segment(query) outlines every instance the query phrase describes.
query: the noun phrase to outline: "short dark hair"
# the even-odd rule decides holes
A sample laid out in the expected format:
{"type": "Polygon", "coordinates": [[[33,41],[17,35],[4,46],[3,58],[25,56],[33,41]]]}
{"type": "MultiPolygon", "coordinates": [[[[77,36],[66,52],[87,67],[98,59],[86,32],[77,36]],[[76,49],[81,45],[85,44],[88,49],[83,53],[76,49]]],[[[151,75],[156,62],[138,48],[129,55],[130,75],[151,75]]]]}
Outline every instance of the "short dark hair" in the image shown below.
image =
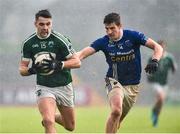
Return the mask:
{"type": "Polygon", "coordinates": [[[161,39],[162,40],[159,40],[156,42],[162,46],[164,45],[165,46],[166,45],[166,41],[161,39]]]}
{"type": "Polygon", "coordinates": [[[104,22],[102,23],[107,24],[115,23],[117,25],[121,25],[120,15],[117,13],[111,13],[107,14],[104,18],[104,22]]]}
{"type": "Polygon", "coordinates": [[[48,9],[46,9],[38,11],[35,15],[35,17],[36,21],[39,17],[49,18],[52,18],[52,16],[48,9]]]}

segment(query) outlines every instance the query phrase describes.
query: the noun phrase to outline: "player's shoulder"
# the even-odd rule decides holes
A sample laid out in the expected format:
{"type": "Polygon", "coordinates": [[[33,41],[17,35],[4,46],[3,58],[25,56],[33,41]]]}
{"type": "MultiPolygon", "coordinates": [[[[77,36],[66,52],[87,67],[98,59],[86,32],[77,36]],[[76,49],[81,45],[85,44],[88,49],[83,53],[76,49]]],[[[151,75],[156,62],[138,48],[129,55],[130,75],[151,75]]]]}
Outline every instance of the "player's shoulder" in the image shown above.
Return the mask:
{"type": "Polygon", "coordinates": [[[68,43],[71,42],[69,38],[66,36],[56,31],[53,31],[51,32],[52,36],[53,36],[58,40],[62,42],[68,43]]]}
{"type": "Polygon", "coordinates": [[[123,29],[123,35],[126,36],[130,36],[142,34],[142,32],[132,29],[123,29]]]}
{"type": "Polygon", "coordinates": [[[21,46],[22,50],[25,46],[26,50],[27,48],[28,50],[34,40],[35,37],[36,39],[36,32],[35,32],[29,36],[22,42],[21,46]]]}
{"type": "Polygon", "coordinates": [[[164,56],[165,54],[164,58],[172,60],[174,59],[174,56],[169,52],[165,52],[164,56]]]}
{"type": "Polygon", "coordinates": [[[58,32],[53,30],[51,33],[53,36],[58,37],[60,38],[64,36],[63,34],[62,36],[62,34],[58,32]]]}
{"type": "Polygon", "coordinates": [[[103,36],[95,40],[94,42],[105,43],[109,41],[109,37],[106,35],[104,36],[103,36]]]}
{"type": "Polygon", "coordinates": [[[26,38],[25,39],[23,42],[24,45],[27,41],[28,42],[33,39],[36,35],[35,31],[34,33],[29,36],[26,38]]]}

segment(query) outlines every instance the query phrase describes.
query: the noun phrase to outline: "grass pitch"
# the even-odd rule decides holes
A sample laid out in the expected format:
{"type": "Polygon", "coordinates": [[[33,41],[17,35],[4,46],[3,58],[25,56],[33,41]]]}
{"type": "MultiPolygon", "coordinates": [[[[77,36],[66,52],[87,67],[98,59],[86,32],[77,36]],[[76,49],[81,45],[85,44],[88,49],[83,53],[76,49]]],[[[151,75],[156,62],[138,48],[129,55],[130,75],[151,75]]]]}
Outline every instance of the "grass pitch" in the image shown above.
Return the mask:
{"type": "MultiPolygon", "coordinates": [[[[180,133],[180,106],[167,106],[163,107],[163,110],[161,115],[160,116],[159,123],[157,127],[156,128],[152,127],[151,121],[150,119],[151,109],[150,107],[146,107],[134,106],[124,120],[119,131],[119,132],[124,133],[135,133],[133,132],[140,133],[180,133]]],[[[42,133],[44,132],[43,128],[40,123],[41,121],[41,117],[36,107],[0,107],[0,133],[42,133]]],[[[74,132],[77,133],[104,133],[105,125],[109,112],[109,110],[108,106],[103,106],[101,107],[77,107],[76,110],[76,128],[74,132]]],[[[56,125],[58,133],[66,133],[69,131],[64,130],[64,128],[59,125],[56,125]]]]}

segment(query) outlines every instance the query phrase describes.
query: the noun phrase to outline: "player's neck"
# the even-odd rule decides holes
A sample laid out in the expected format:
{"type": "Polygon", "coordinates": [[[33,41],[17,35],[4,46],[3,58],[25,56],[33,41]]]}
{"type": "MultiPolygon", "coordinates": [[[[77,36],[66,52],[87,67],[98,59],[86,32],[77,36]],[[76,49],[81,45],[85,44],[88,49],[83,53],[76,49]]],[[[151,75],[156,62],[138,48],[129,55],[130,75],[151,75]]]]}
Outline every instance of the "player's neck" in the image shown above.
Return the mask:
{"type": "Polygon", "coordinates": [[[123,30],[121,28],[119,32],[120,32],[119,38],[113,40],[113,42],[117,42],[121,40],[123,36],[123,30]]]}
{"type": "Polygon", "coordinates": [[[38,35],[37,31],[36,34],[39,39],[46,39],[50,36],[51,32],[49,32],[49,33],[46,37],[42,37],[39,35],[38,35]]]}

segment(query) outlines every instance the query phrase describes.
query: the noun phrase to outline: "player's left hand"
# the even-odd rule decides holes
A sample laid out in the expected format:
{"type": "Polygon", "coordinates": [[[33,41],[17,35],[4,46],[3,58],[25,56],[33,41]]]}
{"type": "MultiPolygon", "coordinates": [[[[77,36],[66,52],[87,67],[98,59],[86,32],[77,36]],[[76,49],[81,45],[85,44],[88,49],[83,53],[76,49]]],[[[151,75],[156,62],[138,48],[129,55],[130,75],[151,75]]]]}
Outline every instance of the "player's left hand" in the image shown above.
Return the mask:
{"type": "Polygon", "coordinates": [[[53,56],[49,53],[51,60],[46,59],[42,60],[44,61],[42,64],[43,66],[55,71],[59,71],[63,69],[63,62],[61,61],[56,60],[53,56]]]}
{"type": "Polygon", "coordinates": [[[150,62],[150,64],[149,62],[145,68],[146,73],[152,74],[156,72],[158,68],[159,64],[157,59],[152,59],[150,62]]]}

